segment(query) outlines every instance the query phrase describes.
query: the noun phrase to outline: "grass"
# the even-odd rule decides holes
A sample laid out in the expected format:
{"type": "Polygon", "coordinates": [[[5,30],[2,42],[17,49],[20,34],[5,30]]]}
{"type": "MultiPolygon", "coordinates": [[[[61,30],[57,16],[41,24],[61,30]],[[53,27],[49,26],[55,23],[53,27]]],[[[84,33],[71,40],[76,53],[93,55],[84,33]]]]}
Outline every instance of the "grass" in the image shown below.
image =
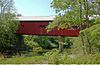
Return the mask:
{"type": "Polygon", "coordinates": [[[99,60],[100,62],[100,54],[94,54],[82,55],[78,54],[77,56],[75,53],[73,58],[72,56],[74,55],[70,56],[72,57],[68,56],[72,54],[65,53],[65,50],[64,53],[59,55],[56,49],[56,51],[54,50],[52,50],[50,51],[49,52],[44,54],[44,55],[37,54],[37,52],[23,52],[22,56],[14,56],[11,58],[3,58],[1,55],[0,60],[0,64],[49,64],[47,63],[52,64],[56,64],[54,63],[59,64],[59,63],[62,64],[64,63],[65,64],[100,64],[99,60]]]}
{"type": "Polygon", "coordinates": [[[48,63],[46,58],[42,55],[37,54],[37,52],[22,52],[22,56],[14,56],[11,58],[3,58],[1,55],[0,60],[0,64],[43,64],[48,63]]]}
{"type": "Polygon", "coordinates": [[[25,57],[22,56],[20,57],[5,58],[0,58],[0,64],[49,64],[47,63],[52,64],[56,64],[54,63],[59,64],[59,63],[61,64],[65,63],[63,64],[100,64],[99,60],[100,62],[100,58],[96,58],[96,57],[100,57],[100,54],[99,56],[95,55],[97,56],[90,55],[86,55],[82,57],[81,56],[74,58],[70,58],[66,56],[66,59],[65,57],[59,57],[61,58],[57,57],[58,58],[52,57],[52,59],[48,59],[44,56],[39,56],[25,57]],[[64,58],[65,60],[62,59],[64,58]],[[55,61],[54,62],[54,60],[55,60],[55,61]],[[59,62],[59,60],[60,60],[60,61],[59,62]]]}
{"type": "Polygon", "coordinates": [[[57,51],[53,50],[46,50],[50,53],[47,53],[47,56],[46,53],[43,54],[45,55],[41,55],[41,52],[45,52],[45,51],[41,50],[42,51],[37,50],[32,52],[22,52],[22,56],[15,56],[11,58],[6,58],[0,57],[0,64],[49,64],[47,63],[52,64],[56,63],[59,64],[64,64],[62,63],[67,64],[100,64],[99,60],[100,62],[100,54],[90,54],[84,55],[82,49],[82,43],[80,37],[76,37],[71,40],[75,43],[73,43],[73,48],[69,49],[66,49],[63,51],[67,53],[65,55],[65,53],[61,55],[58,55],[57,51]],[[71,57],[73,56],[75,56],[76,57],[71,57]],[[71,54],[72,56],[70,57],[71,54]]]}
{"type": "Polygon", "coordinates": [[[41,64],[47,63],[46,58],[43,56],[35,56],[31,57],[19,57],[7,58],[0,58],[0,64],[38,64],[36,63],[41,64]]]}

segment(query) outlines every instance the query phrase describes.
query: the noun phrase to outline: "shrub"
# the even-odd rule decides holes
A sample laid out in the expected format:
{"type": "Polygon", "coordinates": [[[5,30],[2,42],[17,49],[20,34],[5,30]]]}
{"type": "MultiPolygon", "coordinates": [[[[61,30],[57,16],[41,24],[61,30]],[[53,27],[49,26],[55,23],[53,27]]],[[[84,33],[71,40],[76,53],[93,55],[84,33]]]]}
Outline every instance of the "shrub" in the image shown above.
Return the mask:
{"type": "Polygon", "coordinates": [[[64,63],[64,62],[67,58],[67,53],[63,52],[64,53],[59,53],[59,51],[60,50],[54,49],[46,53],[45,54],[46,58],[48,59],[48,63],[55,63],[56,64],[60,63],[64,63]]]}

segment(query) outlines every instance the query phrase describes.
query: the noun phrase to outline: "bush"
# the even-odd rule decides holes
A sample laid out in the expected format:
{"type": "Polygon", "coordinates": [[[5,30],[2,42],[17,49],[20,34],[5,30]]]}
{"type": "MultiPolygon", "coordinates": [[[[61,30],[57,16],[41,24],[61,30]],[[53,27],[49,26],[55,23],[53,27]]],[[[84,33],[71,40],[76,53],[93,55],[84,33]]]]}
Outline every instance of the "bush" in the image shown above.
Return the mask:
{"type": "Polygon", "coordinates": [[[92,54],[84,55],[80,55],[76,54],[78,55],[72,54],[68,55],[66,52],[60,53],[59,54],[59,50],[55,49],[52,50],[44,54],[46,55],[43,55],[47,58],[48,62],[48,63],[59,64],[99,64],[100,62],[99,63],[100,59],[100,54],[92,54]],[[75,57],[72,57],[73,56],[75,57]]]}
{"type": "Polygon", "coordinates": [[[49,52],[45,53],[45,57],[48,59],[48,63],[53,63],[57,64],[60,63],[64,63],[64,62],[67,58],[67,53],[66,52],[60,53],[59,54],[59,50],[55,49],[54,49],[49,52]]]}
{"type": "Polygon", "coordinates": [[[9,13],[6,13],[5,16],[2,16],[2,20],[0,20],[0,52],[3,50],[13,46],[17,44],[18,43],[17,34],[16,36],[16,31],[18,27],[18,22],[13,19],[14,15],[13,17],[13,14],[9,13]]]}

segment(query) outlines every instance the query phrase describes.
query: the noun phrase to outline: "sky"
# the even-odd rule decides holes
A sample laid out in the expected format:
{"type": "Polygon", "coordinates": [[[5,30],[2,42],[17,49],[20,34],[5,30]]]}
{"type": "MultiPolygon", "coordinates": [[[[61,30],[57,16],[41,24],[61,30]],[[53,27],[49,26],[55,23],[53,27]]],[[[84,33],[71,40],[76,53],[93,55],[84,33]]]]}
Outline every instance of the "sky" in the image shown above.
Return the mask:
{"type": "Polygon", "coordinates": [[[17,10],[17,12],[23,16],[51,16],[55,14],[54,8],[53,10],[50,6],[50,2],[51,4],[52,0],[14,0],[14,5],[17,10]]]}

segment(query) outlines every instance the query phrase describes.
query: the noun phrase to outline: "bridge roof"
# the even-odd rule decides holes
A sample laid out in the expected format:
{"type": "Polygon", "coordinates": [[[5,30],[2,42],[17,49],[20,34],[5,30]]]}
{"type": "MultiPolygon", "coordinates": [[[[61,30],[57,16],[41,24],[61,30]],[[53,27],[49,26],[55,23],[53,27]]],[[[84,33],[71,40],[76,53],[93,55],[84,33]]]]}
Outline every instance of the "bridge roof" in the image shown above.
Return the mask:
{"type": "Polygon", "coordinates": [[[54,16],[20,16],[16,18],[18,19],[16,20],[23,21],[53,21],[54,20],[54,16]]]}

